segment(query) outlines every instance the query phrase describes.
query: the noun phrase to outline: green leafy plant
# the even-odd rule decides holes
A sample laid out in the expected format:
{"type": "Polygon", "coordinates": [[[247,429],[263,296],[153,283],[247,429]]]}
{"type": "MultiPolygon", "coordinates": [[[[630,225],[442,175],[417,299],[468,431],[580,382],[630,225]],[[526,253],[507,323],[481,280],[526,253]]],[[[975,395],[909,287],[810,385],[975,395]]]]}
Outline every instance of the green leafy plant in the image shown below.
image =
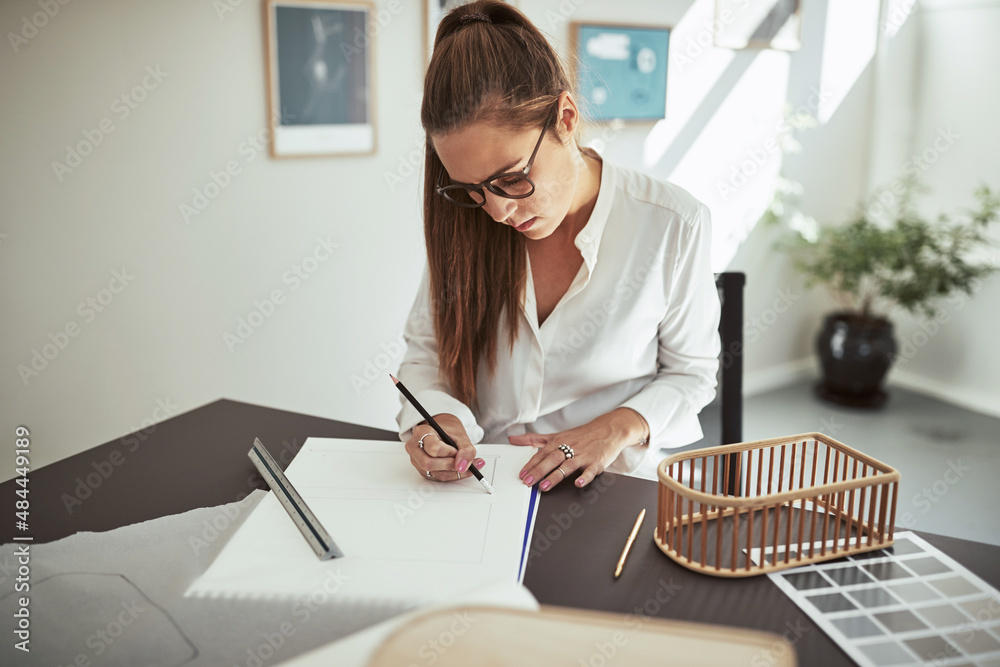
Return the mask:
{"type": "Polygon", "coordinates": [[[913,205],[914,193],[925,190],[914,178],[907,178],[893,191],[902,193],[886,207],[875,196],[849,223],[842,225],[820,225],[800,212],[798,205],[801,189],[797,183],[781,179],[774,199],[764,218],[768,223],[783,223],[786,229],[776,246],[789,254],[795,267],[806,275],[806,285],[823,284],[831,290],[845,308],[866,317],[877,317],[895,304],[911,313],[921,312],[934,317],[939,300],[957,292],[971,294],[978,282],[998,270],[996,262],[971,262],[970,255],[991,243],[986,233],[988,226],[1000,218],[1000,193],[984,183],[974,191],[979,206],[958,217],[941,214],[933,221],[920,217],[913,205]]]}

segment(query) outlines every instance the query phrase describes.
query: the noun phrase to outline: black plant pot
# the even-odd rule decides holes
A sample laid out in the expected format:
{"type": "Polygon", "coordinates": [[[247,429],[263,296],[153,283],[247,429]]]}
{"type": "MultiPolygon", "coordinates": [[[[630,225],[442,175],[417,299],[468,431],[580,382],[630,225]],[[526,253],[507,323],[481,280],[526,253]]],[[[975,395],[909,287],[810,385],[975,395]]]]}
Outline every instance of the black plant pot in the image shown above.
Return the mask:
{"type": "Polygon", "coordinates": [[[893,361],[896,351],[892,323],[884,318],[865,316],[852,312],[833,312],[824,317],[824,326],[816,337],[816,347],[822,366],[823,378],[816,388],[816,392],[822,399],[841,405],[872,408],[881,406],[887,398],[887,393],[881,388],[882,382],[893,361]]]}

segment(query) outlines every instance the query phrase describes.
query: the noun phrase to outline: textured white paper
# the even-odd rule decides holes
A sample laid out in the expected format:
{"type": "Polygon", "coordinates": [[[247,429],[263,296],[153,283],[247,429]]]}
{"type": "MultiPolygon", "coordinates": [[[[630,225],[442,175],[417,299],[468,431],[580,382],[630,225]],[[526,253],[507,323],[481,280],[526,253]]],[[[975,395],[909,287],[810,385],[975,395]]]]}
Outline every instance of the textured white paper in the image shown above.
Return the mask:
{"type": "Polygon", "coordinates": [[[401,611],[454,598],[494,582],[519,582],[526,547],[525,534],[534,518],[533,490],[521,483],[517,474],[536,449],[511,445],[477,445],[477,455],[487,461],[481,472],[496,490],[491,496],[474,477],[458,482],[440,483],[424,479],[414,470],[401,443],[349,439],[309,438],[284,472],[346,556],[321,562],[271,492],[264,498],[208,568],[188,589],[185,596],[322,599],[348,607],[383,606],[401,611]]]}

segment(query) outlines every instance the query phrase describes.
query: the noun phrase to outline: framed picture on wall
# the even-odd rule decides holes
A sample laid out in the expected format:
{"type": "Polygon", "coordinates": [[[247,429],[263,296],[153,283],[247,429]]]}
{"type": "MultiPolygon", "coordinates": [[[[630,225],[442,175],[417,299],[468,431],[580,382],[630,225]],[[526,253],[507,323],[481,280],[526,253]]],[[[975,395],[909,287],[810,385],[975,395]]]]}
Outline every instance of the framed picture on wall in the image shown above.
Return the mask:
{"type": "MultiPolygon", "coordinates": [[[[438,26],[442,18],[450,11],[456,7],[465,4],[471,0],[423,0],[424,6],[424,52],[425,56],[424,65],[425,70],[429,63],[438,26]]],[[[507,4],[517,7],[517,2],[513,0],[507,0],[507,4]]]]}
{"type": "Polygon", "coordinates": [[[797,51],[801,46],[801,1],[795,0],[715,0],[714,42],[717,47],[736,49],[771,49],[787,51],[797,51]]]}
{"type": "Polygon", "coordinates": [[[267,40],[267,86],[270,134],[270,152],[273,157],[289,157],[372,154],[375,150],[376,134],[374,107],[374,31],[371,27],[374,14],[373,4],[366,2],[346,2],[322,0],[267,0],[265,7],[267,40]]]}
{"type": "Polygon", "coordinates": [[[574,76],[579,94],[585,103],[585,110],[594,120],[603,121],[618,119],[629,121],[659,120],[665,118],[668,53],[670,28],[665,26],[627,25],[573,22],[571,26],[571,48],[575,56],[574,76]]]}

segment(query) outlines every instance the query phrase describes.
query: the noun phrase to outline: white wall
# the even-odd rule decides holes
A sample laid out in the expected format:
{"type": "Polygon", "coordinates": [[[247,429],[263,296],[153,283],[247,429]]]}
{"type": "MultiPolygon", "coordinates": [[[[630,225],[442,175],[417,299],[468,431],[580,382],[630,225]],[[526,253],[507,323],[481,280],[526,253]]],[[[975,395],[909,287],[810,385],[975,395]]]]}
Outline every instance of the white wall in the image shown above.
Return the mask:
{"type": "MultiPolygon", "coordinates": [[[[803,186],[801,209],[821,222],[834,222],[845,219],[857,202],[865,196],[874,64],[868,59],[873,48],[877,24],[871,2],[804,2],[803,47],[791,63],[789,82],[789,103],[824,118],[816,127],[795,134],[802,151],[785,157],[785,175],[803,186]],[[830,65],[831,53],[833,61],[842,56],[848,66],[840,68],[830,65]],[[811,103],[818,88],[822,93],[823,105],[811,103]],[[867,15],[867,21],[844,19],[844,15],[858,19],[867,15]]],[[[822,322],[823,314],[837,305],[822,288],[808,289],[786,256],[774,250],[778,229],[758,224],[744,239],[728,269],[746,273],[744,340],[746,344],[744,394],[750,395],[782,386],[801,378],[818,375],[818,362],[814,354],[814,340],[822,322]]],[[[759,189],[765,205],[774,187],[762,182],[759,189]]]]}
{"type": "MultiPolygon", "coordinates": [[[[915,5],[907,0],[885,0],[879,27],[879,51],[827,125],[802,135],[803,152],[787,160],[788,175],[801,181],[805,189],[803,209],[823,222],[845,221],[860,202],[917,167],[930,192],[919,200],[920,211],[930,217],[973,206],[972,188],[983,181],[1000,188],[1000,133],[995,120],[1000,114],[1000,88],[983,73],[1000,71],[1000,49],[994,39],[1000,28],[1000,1],[980,0],[959,3],[936,1],[915,5]],[[938,138],[958,136],[952,143],[938,138]]],[[[1000,299],[1000,275],[984,280],[970,297],[962,295],[942,302],[938,322],[900,310],[892,313],[901,358],[889,373],[888,381],[982,413],[1000,416],[1000,357],[995,348],[995,308],[1000,299]]],[[[750,394],[819,373],[812,345],[823,314],[837,305],[820,287],[802,292],[802,283],[784,258],[771,252],[775,231],[758,226],[741,246],[730,268],[748,272],[746,393],[750,394]],[[778,294],[805,295],[788,313],[773,317],[778,294]]],[[[980,258],[1000,265],[1000,250],[986,251],[980,258]]],[[[992,236],[1000,240],[996,224],[992,236]]]]}
{"type": "MultiPolygon", "coordinates": [[[[392,190],[385,183],[418,141],[422,41],[419,3],[408,3],[377,36],[378,153],[365,157],[274,160],[242,143],[267,127],[261,2],[242,2],[220,18],[211,2],[125,3],[99,0],[66,5],[16,53],[6,39],[0,54],[0,81],[5,92],[0,191],[3,207],[0,248],[2,358],[0,432],[10,434],[18,423],[32,428],[34,468],[120,436],[143,424],[223,397],[323,416],[392,428],[397,393],[385,373],[356,393],[350,380],[396,341],[413,298],[414,280],[424,261],[416,175],[392,190]],[[233,159],[243,171],[188,225],[178,209],[233,159]],[[286,299],[246,342],[231,351],[222,338],[277,288],[286,299]],[[115,129],[60,183],[50,163],[65,160],[66,145],[80,142],[107,117],[115,129]],[[17,369],[72,321],[80,330],[38,376],[23,382],[17,369]],[[111,107],[115,99],[141,84],[147,67],[159,68],[167,75],[124,120],[111,107]],[[311,255],[323,237],[340,246],[298,289],[283,274],[311,255]],[[117,269],[135,277],[94,319],[77,304],[99,296],[117,269]]],[[[39,8],[32,0],[0,3],[0,23],[6,35],[39,8]]],[[[3,472],[11,477],[11,459],[3,459],[3,472]]]]}
{"type": "MultiPolygon", "coordinates": [[[[213,3],[195,0],[148,4],[97,0],[66,5],[16,53],[9,43],[0,60],[0,83],[6,92],[0,167],[0,278],[2,285],[0,332],[0,434],[26,423],[34,433],[34,468],[113,439],[141,426],[222,397],[392,429],[399,399],[386,376],[401,360],[400,335],[424,261],[417,176],[404,166],[420,144],[419,109],[423,43],[419,2],[407,2],[376,35],[378,150],[373,156],[276,160],[246,151],[246,140],[266,127],[262,13],[259,2],[243,2],[220,18],[213,3]],[[196,219],[186,225],[177,209],[233,159],[242,170],[196,219]],[[230,350],[223,337],[276,289],[286,298],[246,342],[230,350]],[[51,166],[107,117],[115,129],[60,182],[51,166]],[[23,381],[17,370],[72,322],[80,329],[38,375],[23,381]],[[120,118],[111,103],[142,82],[149,66],[167,74],[127,118],[120,118]],[[318,237],[339,245],[298,290],[282,277],[316,250],[318,237]],[[93,319],[79,304],[104,295],[113,271],[135,276],[93,319]],[[386,185],[390,174],[403,174],[400,186],[386,185]]],[[[519,4],[556,42],[565,47],[569,21],[647,22],[673,26],[666,121],[593,129],[609,159],[673,179],[710,203],[715,221],[717,267],[748,271],[747,317],[771,324],[748,348],[748,375],[773,383],[808,355],[823,296],[802,292],[799,280],[771,250],[766,230],[750,230],[770,195],[768,188],[780,162],[773,155],[725,201],[719,187],[753,150],[773,136],[786,98],[802,106],[825,72],[823,46],[855,38],[825,1],[805,2],[805,46],[799,52],[733,52],[707,47],[686,62],[673,57],[703,40],[713,1],[522,0],[519,4]],[[791,307],[771,321],[776,296],[797,294],[791,307]]],[[[817,217],[839,217],[865,190],[872,74],[862,62],[850,81],[836,84],[836,108],[826,123],[802,138],[806,149],[789,167],[808,188],[806,206],[817,217]]],[[[13,32],[39,8],[27,0],[0,4],[0,26],[13,32]]]]}
{"type": "MultiPolygon", "coordinates": [[[[1000,71],[1000,4],[997,0],[957,2],[934,1],[918,5],[903,28],[888,43],[880,79],[875,151],[878,166],[869,185],[876,193],[908,170],[917,169],[930,191],[918,200],[920,212],[932,218],[943,212],[952,214],[974,205],[973,188],[983,182],[1000,189],[1000,126],[1000,91],[996,73],[1000,71]]],[[[901,312],[893,315],[902,359],[892,369],[889,381],[1000,417],[1000,355],[996,348],[997,305],[1000,301],[1000,276],[993,274],[969,298],[964,295],[944,301],[937,319],[901,312]]],[[[996,246],[979,257],[1000,267],[1000,224],[992,226],[996,246]]]]}

